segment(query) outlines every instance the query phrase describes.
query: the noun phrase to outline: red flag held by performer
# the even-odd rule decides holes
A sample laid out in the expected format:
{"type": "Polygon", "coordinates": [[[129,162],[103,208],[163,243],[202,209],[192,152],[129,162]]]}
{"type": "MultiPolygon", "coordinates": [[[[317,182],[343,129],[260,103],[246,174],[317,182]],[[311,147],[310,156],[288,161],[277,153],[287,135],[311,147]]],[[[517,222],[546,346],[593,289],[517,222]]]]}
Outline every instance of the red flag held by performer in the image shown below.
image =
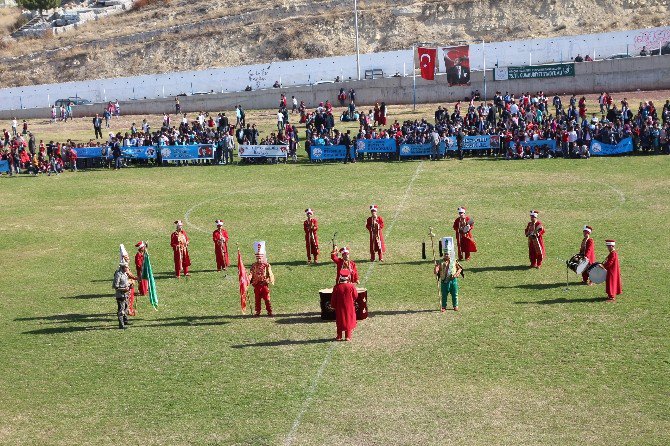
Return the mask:
{"type": "Polygon", "coordinates": [[[421,78],[428,80],[434,80],[436,58],[437,56],[437,48],[432,48],[418,47],[419,64],[421,71],[421,78]]]}
{"type": "Polygon", "coordinates": [[[241,309],[243,313],[246,312],[247,298],[247,291],[249,284],[249,280],[247,272],[245,267],[242,261],[241,254],[240,250],[238,248],[237,265],[238,269],[239,287],[240,293],[241,309]]]}

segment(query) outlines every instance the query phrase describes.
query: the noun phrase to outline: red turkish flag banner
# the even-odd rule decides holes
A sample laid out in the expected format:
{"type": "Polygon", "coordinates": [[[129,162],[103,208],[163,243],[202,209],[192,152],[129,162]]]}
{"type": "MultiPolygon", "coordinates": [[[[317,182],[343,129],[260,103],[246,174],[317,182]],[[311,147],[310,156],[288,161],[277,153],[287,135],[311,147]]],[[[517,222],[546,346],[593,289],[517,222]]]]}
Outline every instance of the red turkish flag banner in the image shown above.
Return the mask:
{"type": "Polygon", "coordinates": [[[418,47],[419,64],[421,71],[421,78],[428,80],[434,80],[436,59],[437,55],[437,48],[432,48],[418,47]]]}

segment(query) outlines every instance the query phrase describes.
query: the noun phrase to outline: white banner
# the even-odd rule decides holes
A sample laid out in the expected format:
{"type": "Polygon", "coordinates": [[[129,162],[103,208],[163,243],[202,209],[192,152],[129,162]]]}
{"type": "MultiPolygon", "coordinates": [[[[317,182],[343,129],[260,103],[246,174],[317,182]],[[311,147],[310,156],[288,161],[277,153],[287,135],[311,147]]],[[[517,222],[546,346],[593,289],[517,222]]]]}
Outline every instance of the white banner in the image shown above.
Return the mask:
{"type": "Polygon", "coordinates": [[[239,158],[258,158],[262,157],[281,158],[287,158],[288,152],[288,145],[240,145],[238,149],[239,158]]]}

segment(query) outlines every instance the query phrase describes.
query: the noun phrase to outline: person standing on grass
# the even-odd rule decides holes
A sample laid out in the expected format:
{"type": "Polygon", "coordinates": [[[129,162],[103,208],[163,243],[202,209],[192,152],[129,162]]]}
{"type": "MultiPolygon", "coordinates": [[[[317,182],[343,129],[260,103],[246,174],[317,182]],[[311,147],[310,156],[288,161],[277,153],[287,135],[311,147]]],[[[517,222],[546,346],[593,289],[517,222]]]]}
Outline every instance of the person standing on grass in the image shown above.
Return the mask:
{"type": "Polygon", "coordinates": [[[225,228],[223,228],[223,221],[217,219],[215,223],[217,228],[213,231],[212,238],[214,243],[216,264],[217,271],[226,270],[229,265],[230,265],[228,249],[228,243],[229,237],[225,228]]]}
{"type": "Polygon", "coordinates": [[[307,264],[311,264],[313,256],[314,264],[318,263],[319,248],[318,241],[318,223],[317,219],[313,218],[314,212],[311,208],[305,209],[306,219],[303,223],[305,237],[307,260],[307,264]]]}
{"type": "Polygon", "coordinates": [[[350,270],[342,269],[339,274],[338,283],[333,289],[330,303],[335,311],[336,321],[336,340],[341,342],[343,333],[347,342],[352,340],[352,332],[357,326],[355,306],[354,304],[358,296],[357,288],[354,284],[350,283],[350,270]]]}
{"type": "Polygon", "coordinates": [[[97,139],[101,139],[103,138],[102,131],[102,120],[98,113],[96,114],[92,121],[94,129],[95,137],[96,141],[97,139]]]}
{"type": "Polygon", "coordinates": [[[14,137],[18,136],[18,132],[17,128],[18,124],[16,117],[15,116],[12,120],[12,136],[14,137]]]}
{"type": "Polygon", "coordinates": [[[254,289],[255,303],[255,308],[254,317],[259,317],[261,312],[261,300],[265,301],[266,310],[269,317],[273,317],[273,313],[270,298],[270,292],[269,285],[274,285],[275,281],[271,266],[266,260],[265,242],[255,242],[254,247],[256,262],[252,264],[250,269],[249,280],[254,289]]]}
{"type": "Polygon", "coordinates": [[[435,265],[434,272],[438,278],[440,283],[441,301],[441,312],[445,312],[448,304],[448,297],[451,293],[453,311],[459,311],[458,300],[458,295],[459,291],[458,286],[458,276],[462,274],[462,267],[453,258],[454,253],[446,247],[442,261],[435,265]]]}
{"type": "Polygon", "coordinates": [[[171,235],[171,246],[173,250],[173,257],[175,273],[176,278],[180,278],[182,271],[185,276],[190,276],[189,267],[191,264],[190,258],[188,250],[189,238],[187,234],[183,229],[183,224],[181,220],[178,220],[173,223],[176,225],[176,230],[171,235]]]}
{"type": "Polygon", "coordinates": [[[463,207],[458,207],[458,216],[453,224],[453,228],[456,234],[455,238],[458,248],[458,260],[469,260],[472,252],[477,252],[477,247],[472,232],[474,225],[474,220],[466,215],[466,209],[463,207]]]}
{"type": "Polygon", "coordinates": [[[529,258],[531,263],[530,268],[540,268],[543,260],[545,257],[545,249],[543,236],[545,232],[542,222],[538,218],[538,212],[534,210],[530,212],[530,220],[525,230],[525,234],[528,239],[529,258]]]}
{"type": "Polygon", "coordinates": [[[119,329],[127,329],[129,309],[128,301],[132,284],[131,279],[135,278],[130,272],[128,262],[123,259],[119,264],[119,269],[115,272],[112,286],[115,290],[115,295],[117,303],[117,314],[119,325],[119,329]]]}
{"type": "Polygon", "coordinates": [[[384,225],[384,221],[382,217],[378,215],[378,205],[371,205],[370,208],[371,216],[367,218],[366,228],[369,232],[369,239],[370,261],[374,262],[376,255],[380,262],[383,262],[383,255],[386,250],[383,233],[384,225]]]}
{"type": "Polygon", "coordinates": [[[142,273],[144,262],[144,255],[148,245],[143,241],[139,241],[135,246],[138,250],[135,256],[134,260],[136,268],[138,284],[138,291],[141,296],[147,295],[149,287],[148,279],[142,277],[142,273]]]}
{"type": "MultiPolygon", "coordinates": [[[[581,243],[579,254],[585,257],[589,262],[590,265],[596,262],[595,248],[595,244],[593,239],[591,238],[592,228],[591,226],[585,225],[583,229],[583,239],[581,243]]],[[[582,273],[583,285],[591,285],[592,283],[589,279],[588,269],[582,273]]]]}
{"type": "Polygon", "coordinates": [[[605,262],[599,266],[607,271],[606,280],[606,284],[607,302],[615,302],[616,296],[622,294],[622,285],[618,255],[615,246],[617,241],[610,239],[605,241],[605,243],[609,253],[605,262]]]}

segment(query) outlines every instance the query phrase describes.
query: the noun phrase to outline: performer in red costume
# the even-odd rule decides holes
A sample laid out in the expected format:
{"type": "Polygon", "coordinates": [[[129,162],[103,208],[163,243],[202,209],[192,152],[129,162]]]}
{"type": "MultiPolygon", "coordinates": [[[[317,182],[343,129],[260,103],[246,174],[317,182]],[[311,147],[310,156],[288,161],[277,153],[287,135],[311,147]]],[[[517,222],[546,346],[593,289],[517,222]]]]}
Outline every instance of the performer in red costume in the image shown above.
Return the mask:
{"type": "Polygon", "coordinates": [[[268,316],[273,317],[272,307],[270,299],[270,292],[269,285],[274,285],[274,276],[272,272],[271,266],[266,259],[265,242],[254,242],[254,249],[256,257],[256,261],[250,268],[249,280],[254,289],[255,301],[255,310],[254,317],[259,317],[261,310],[261,300],[265,300],[265,305],[268,316]]]}
{"type": "Polygon", "coordinates": [[[371,261],[375,261],[375,255],[376,253],[380,262],[383,262],[383,255],[386,250],[383,233],[384,223],[383,218],[378,215],[378,205],[371,205],[370,210],[372,215],[367,218],[366,227],[369,232],[369,243],[370,257],[371,261]]]}
{"type": "Polygon", "coordinates": [[[458,260],[469,260],[472,252],[477,252],[477,247],[473,235],[472,230],[474,226],[474,220],[468,216],[466,216],[466,210],[463,206],[458,209],[459,217],[454,221],[453,228],[456,233],[455,239],[457,243],[458,251],[458,260]]]}
{"type": "MultiPolygon", "coordinates": [[[[589,236],[592,232],[592,227],[587,225],[583,229],[584,238],[581,243],[580,254],[586,257],[590,264],[596,263],[595,246],[594,240],[589,236]]],[[[582,283],[586,285],[590,285],[592,284],[589,278],[588,269],[582,273],[583,282],[582,283]]]]}
{"type": "Polygon", "coordinates": [[[357,324],[355,307],[354,303],[358,297],[357,289],[355,285],[349,282],[350,274],[348,270],[344,269],[339,272],[339,283],[333,288],[333,292],[331,298],[331,305],[335,311],[336,319],[336,327],[337,333],[336,338],[337,342],[342,340],[342,333],[344,332],[346,341],[352,341],[352,333],[357,324]]]}
{"type": "Polygon", "coordinates": [[[181,271],[186,276],[190,276],[188,269],[191,264],[188,250],[189,238],[185,231],[183,231],[183,222],[180,220],[174,222],[176,226],[176,230],[171,235],[171,245],[173,249],[173,257],[176,277],[180,279],[181,271]]]}
{"type": "Polygon", "coordinates": [[[138,250],[135,256],[135,263],[138,280],[139,286],[138,284],[139,294],[143,296],[148,293],[148,280],[142,277],[142,272],[144,260],[144,255],[147,245],[144,241],[139,241],[135,246],[138,250]]]}
{"type": "Polygon", "coordinates": [[[307,262],[309,265],[314,257],[314,264],[318,263],[319,248],[317,230],[318,232],[318,221],[313,217],[314,213],[312,209],[308,208],[305,211],[307,217],[303,224],[304,228],[307,258],[307,262]]]}
{"type": "Polygon", "coordinates": [[[338,250],[336,245],[331,253],[331,259],[336,265],[336,283],[338,283],[340,275],[340,271],[344,269],[350,271],[350,277],[349,279],[351,283],[358,284],[359,280],[356,263],[352,260],[350,260],[350,252],[348,248],[342,247],[339,251],[342,257],[340,259],[337,254],[338,250]]]}
{"type": "Polygon", "coordinates": [[[601,266],[603,268],[607,271],[606,282],[607,301],[614,302],[617,295],[622,294],[622,284],[620,272],[620,267],[618,258],[618,254],[615,248],[616,243],[615,240],[606,240],[606,245],[609,252],[607,259],[601,266]]]}
{"type": "Polygon", "coordinates": [[[223,227],[223,223],[220,219],[215,221],[217,227],[212,236],[214,244],[217,271],[225,270],[230,265],[228,249],[228,243],[229,237],[227,231],[223,227]]]}
{"type": "Polygon", "coordinates": [[[534,210],[530,212],[530,221],[525,230],[525,234],[528,239],[530,266],[532,268],[540,268],[543,260],[546,254],[543,236],[545,232],[542,222],[538,218],[538,212],[534,210]]]}

